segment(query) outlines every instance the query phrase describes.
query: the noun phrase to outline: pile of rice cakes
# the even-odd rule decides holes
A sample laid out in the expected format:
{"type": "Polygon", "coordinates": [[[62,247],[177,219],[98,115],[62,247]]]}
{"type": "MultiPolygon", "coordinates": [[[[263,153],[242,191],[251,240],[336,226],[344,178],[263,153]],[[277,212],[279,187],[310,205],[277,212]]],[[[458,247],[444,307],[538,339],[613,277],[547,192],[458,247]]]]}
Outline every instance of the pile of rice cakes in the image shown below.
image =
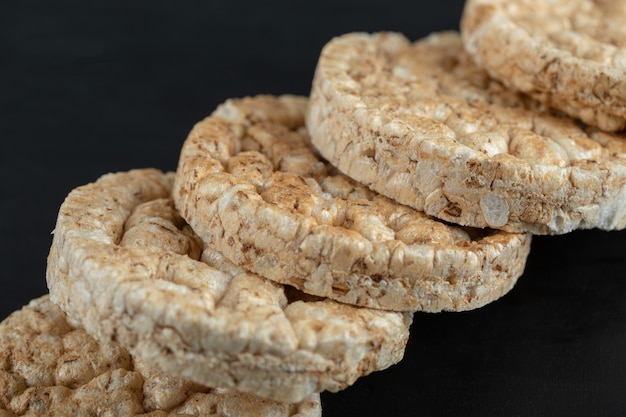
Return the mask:
{"type": "Polygon", "coordinates": [[[309,97],[264,95],[229,99],[193,127],[183,144],[176,172],[142,169],[107,174],[70,192],[59,210],[48,261],[47,282],[50,294],[35,300],[1,323],[0,415],[120,415],[321,416],[320,392],[344,390],[360,378],[401,362],[414,314],[477,309],[504,296],[522,276],[534,234],[555,235],[586,228],[620,230],[626,226],[626,170],[622,112],[624,36],[613,22],[619,12],[608,3],[576,2],[590,12],[585,17],[537,1],[468,0],[459,32],[443,32],[412,42],[399,33],[349,33],[332,39],[321,51],[309,97]],[[545,12],[535,23],[532,11],[539,7],[545,12]],[[611,36],[597,31],[605,21],[611,36]]]}

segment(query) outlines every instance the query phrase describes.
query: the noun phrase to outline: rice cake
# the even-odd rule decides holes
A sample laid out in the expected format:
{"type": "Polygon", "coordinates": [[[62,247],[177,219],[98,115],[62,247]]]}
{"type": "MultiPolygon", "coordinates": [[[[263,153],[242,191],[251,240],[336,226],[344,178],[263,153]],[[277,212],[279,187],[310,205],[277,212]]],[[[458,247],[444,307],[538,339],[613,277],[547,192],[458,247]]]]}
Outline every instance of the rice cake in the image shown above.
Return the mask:
{"type": "Polygon", "coordinates": [[[533,0],[467,0],[461,22],[461,31],[465,48],[478,64],[509,87],[531,95],[535,98],[587,123],[607,131],[623,130],[626,125],[626,1],[621,0],[561,0],[555,1],[533,0]]]}
{"type": "Polygon", "coordinates": [[[623,229],[626,225],[626,142],[623,137],[576,124],[572,119],[549,114],[537,102],[510,90],[491,78],[467,57],[457,32],[436,33],[414,43],[397,33],[352,33],[331,40],[323,49],[316,69],[307,116],[307,126],[313,143],[324,157],[348,175],[387,196],[438,218],[457,224],[539,234],[562,234],[576,229],[593,228],[608,230],[623,229]]]}
{"type": "Polygon", "coordinates": [[[314,394],[297,404],[281,403],[227,389],[214,389],[164,374],[136,359],[115,342],[99,343],[78,326],[69,322],[63,312],[45,295],[32,301],[21,309],[13,313],[0,324],[0,417],[77,416],[137,416],[164,417],[168,416],[247,417],[271,416],[316,417],[322,416],[319,394],[314,394]]]}
{"type": "Polygon", "coordinates": [[[183,146],[176,175],[173,198],[181,214],[208,246],[214,248],[234,263],[274,281],[294,286],[307,293],[330,298],[349,304],[400,311],[460,311],[480,307],[500,297],[512,288],[523,270],[530,246],[530,235],[464,228],[448,225],[380,195],[340,173],[318,155],[311,144],[303,124],[307,101],[304,97],[287,96],[261,96],[228,100],[193,128],[183,146]]]}
{"type": "Polygon", "coordinates": [[[52,300],[91,335],[101,342],[115,341],[136,357],[168,374],[213,387],[230,388],[279,401],[295,403],[324,390],[337,391],[350,385],[359,377],[388,367],[402,359],[412,315],[347,306],[330,300],[312,297],[242,270],[202,243],[175,210],[170,197],[173,174],[147,169],[105,175],[94,183],[79,187],[70,192],[60,208],[48,261],[47,280],[52,300]]]}

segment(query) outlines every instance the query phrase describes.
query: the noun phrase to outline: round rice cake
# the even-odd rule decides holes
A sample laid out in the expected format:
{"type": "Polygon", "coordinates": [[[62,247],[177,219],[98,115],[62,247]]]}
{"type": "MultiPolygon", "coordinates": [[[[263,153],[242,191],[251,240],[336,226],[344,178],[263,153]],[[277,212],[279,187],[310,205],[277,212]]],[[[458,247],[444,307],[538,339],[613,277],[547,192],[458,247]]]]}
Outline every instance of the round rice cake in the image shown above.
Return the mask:
{"type": "Polygon", "coordinates": [[[576,118],[607,131],[622,130],[626,125],[626,3],[622,0],[561,0],[555,1],[533,0],[467,0],[461,22],[461,32],[466,49],[478,64],[509,87],[526,93],[576,118]]]}
{"type": "Polygon", "coordinates": [[[69,322],[63,312],[45,295],[32,301],[21,309],[13,313],[0,324],[0,417],[12,417],[26,415],[30,417],[45,416],[147,416],[156,417],[175,416],[250,417],[268,416],[321,417],[320,394],[314,394],[297,404],[282,403],[227,389],[215,389],[167,375],[130,356],[128,352],[115,342],[99,343],[78,326],[69,322]]]}
{"type": "Polygon", "coordinates": [[[168,374],[213,387],[230,388],[275,400],[296,403],[322,390],[337,391],[350,385],[359,377],[387,367],[401,360],[408,337],[412,315],[356,307],[310,296],[244,271],[201,242],[176,211],[170,198],[173,174],[147,169],[105,175],[95,182],[74,189],[61,205],[48,261],[47,280],[52,300],[91,335],[101,342],[115,341],[136,357],[168,374]]]}
{"type": "Polygon", "coordinates": [[[624,137],[580,125],[569,118],[555,116],[543,110],[539,103],[504,87],[475,65],[465,53],[458,32],[434,33],[412,44],[398,33],[352,33],[331,40],[322,51],[315,74],[306,121],[312,142],[324,157],[348,175],[387,196],[443,220],[457,224],[539,234],[560,234],[583,228],[620,229],[626,227],[626,141],[624,137]]]}
{"type": "Polygon", "coordinates": [[[477,308],[500,297],[512,288],[523,271],[530,246],[530,235],[464,228],[446,224],[380,195],[342,174],[320,157],[312,146],[303,123],[307,101],[304,97],[288,96],[262,96],[228,100],[192,129],[182,148],[174,189],[173,198],[181,214],[208,246],[216,249],[235,264],[275,281],[293,286],[305,292],[351,304],[397,311],[457,311],[477,308]]]}

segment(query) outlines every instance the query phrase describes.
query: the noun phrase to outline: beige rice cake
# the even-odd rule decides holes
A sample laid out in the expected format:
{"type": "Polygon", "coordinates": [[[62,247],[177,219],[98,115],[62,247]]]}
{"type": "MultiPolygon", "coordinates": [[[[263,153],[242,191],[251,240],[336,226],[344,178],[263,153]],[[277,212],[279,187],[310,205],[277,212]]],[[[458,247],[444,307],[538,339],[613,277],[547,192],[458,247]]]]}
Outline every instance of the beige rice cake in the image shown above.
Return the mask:
{"type": "Polygon", "coordinates": [[[479,65],[485,68],[490,75],[502,81],[507,86],[531,95],[539,100],[589,124],[608,131],[617,131],[626,127],[626,2],[622,0],[559,0],[555,1],[535,0],[467,0],[460,27],[466,49],[479,65]]]}
{"type": "Polygon", "coordinates": [[[348,175],[387,196],[443,220],[457,224],[539,234],[560,234],[583,228],[620,229],[626,227],[626,141],[624,137],[581,126],[569,118],[553,116],[543,111],[537,102],[506,88],[475,65],[465,53],[458,32],[434,33],[412,44],[398,33],[351,33],[333,39],[323,49],[316,69],[306,121],[312,142],[324,157],[348,175]]]}
{"type": "Polygon", "coordinates": [[[80,417],[106,416],[115,417],[147,416],[264,417],[321,417],[320,394],[314,394],[298,404],[282,403],[227,389],[214,389],[167,375],[145,365],[142,361],[132,358],[127,351],[114,342],[99,343],[78,326],[69,323],[64,314],[46,295],[33,300],[21,309],[13,313],[0,324],[0,417],[26,416],[33,417],[71,416],[80,417]]]}
{"type": "Polygon", "coordinates": [[[147,169],[105,175],[95,182],[75,189],[67,197],[60,208],[48,261],[47,281],[52,300],[91,335],[101,342],[115,341],[136,357],[168,374],[213,387],[230,388],[275,400],[295,403],[324,390],[337,391],[350,385],[359,377],[388,367],[402,360],[412,315],[356,307],[306,295],[292,288],[277,284],[245,271],[229,262],[209,247],[205,247],[176,211],[170,198],[173,174],[147,169]]]}
{"type": "Polygon", "coordinates": [[[357,305],[399,311],[459,311],[480,307],[500,297],[512,288],[523,271],[530,246],[530,235],[464,228],[448,225],[380,195],[342,174],[318,156],[311,144],[303,124],[307,100],[302,97],[288,96],[262,96],[228,100],[193,128],[183,146],[177,171],[173,198],[181,214],[204,241],[237,265],[280,283],[292,285],[307,293],[357,305]]]}

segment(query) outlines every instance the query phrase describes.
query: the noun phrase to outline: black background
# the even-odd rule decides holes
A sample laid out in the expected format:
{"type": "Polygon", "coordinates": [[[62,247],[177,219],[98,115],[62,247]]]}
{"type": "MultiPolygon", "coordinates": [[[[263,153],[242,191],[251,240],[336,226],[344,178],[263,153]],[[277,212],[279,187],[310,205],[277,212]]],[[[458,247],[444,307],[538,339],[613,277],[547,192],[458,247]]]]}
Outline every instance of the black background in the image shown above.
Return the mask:
{"type": "MultiPolygon", "coordinates": [[[[44,267],[58,208],[68,191],[109,172],[145,167],[175,170],[181,144],[191,126],[227,98],[264,93],[308,94],[319,50],[332,36],[353,31],[399,30],[414,40],[438,30],[457,29],[463,1],[420,2],[416,1],[283,2],[121,1],[94,2],[2,0],[0,10],[0,319],[46,291],[44,267]]],[[[467,313],[417,314],[404,360],[393,368],[360,379],[355,385],[337,394],[323,394],[323,416],[626,416],[626,234],[622,232],[581,231],[562,236],[535,237],[526,272],[512,292],[489,306],[467,313]]]]}

